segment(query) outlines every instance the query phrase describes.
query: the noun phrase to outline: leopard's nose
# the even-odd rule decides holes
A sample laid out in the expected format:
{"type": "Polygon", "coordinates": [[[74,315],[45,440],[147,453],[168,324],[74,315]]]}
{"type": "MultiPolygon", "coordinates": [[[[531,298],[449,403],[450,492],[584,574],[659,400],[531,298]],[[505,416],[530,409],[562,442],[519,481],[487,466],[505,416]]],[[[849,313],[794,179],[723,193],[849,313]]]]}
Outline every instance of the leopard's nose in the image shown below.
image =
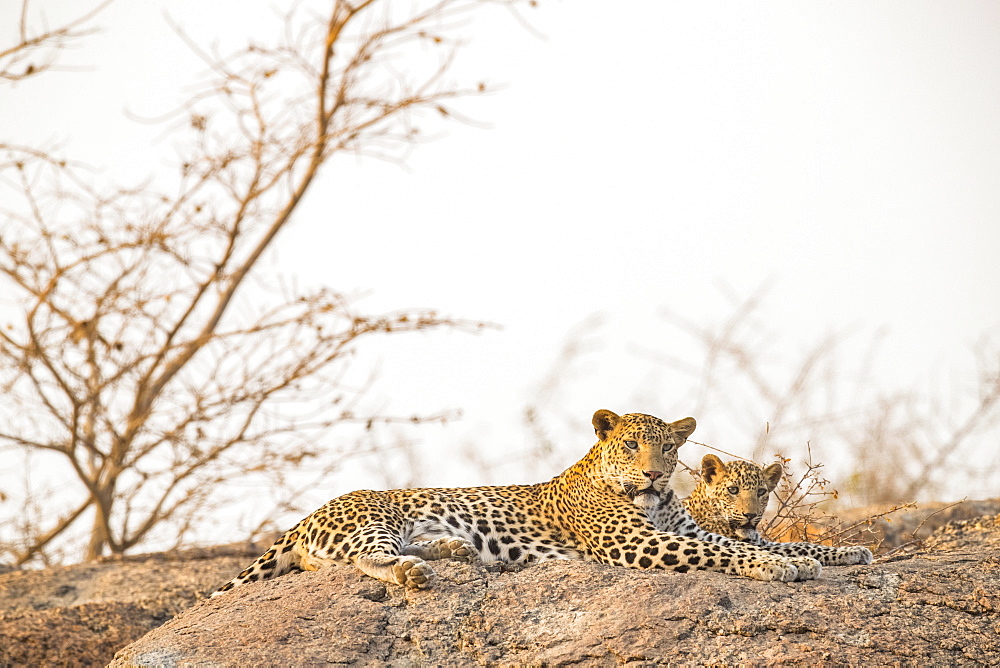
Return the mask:
{"type": "Polygon", "coordinates": [[[663,475],[663,471],[644,471],[645,475],[652,481],[654,481],[659,478],[663,475]]]}

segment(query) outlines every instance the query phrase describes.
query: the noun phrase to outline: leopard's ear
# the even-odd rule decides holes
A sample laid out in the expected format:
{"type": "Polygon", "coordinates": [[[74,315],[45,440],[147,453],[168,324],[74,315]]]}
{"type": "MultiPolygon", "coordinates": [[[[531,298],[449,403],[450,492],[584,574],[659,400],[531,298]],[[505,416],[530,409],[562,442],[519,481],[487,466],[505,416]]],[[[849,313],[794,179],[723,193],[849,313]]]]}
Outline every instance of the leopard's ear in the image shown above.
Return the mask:
{"type": "Polygon", "coordinates": [[[706,484],[711,485],[717,477],[724,475],[726,471],[726,466],[718,457],[712,454],[707,454],[703,457],[702,464],[702,479],[706,484]]]}
{"type": "Polygon", "coordinates": [[[692,417],[687,417],[680,420],[673,422],[669,426],[674,434],[680,437],[681,440],[678,446],[683,445],[684,441],[694,432],[697,424],[695,419],[692,417]]]}
{"type": "Polygon", "coordinates": [[[621,422],[621,417],[609,410],[603,409],[595,412],[592,421],[598,439],[603,442],[614,432],[621,422]]]}
{"type": "Polygon", "coordinates": [[[773,463],[762,470],[765,482],[769,492],[774,490],[778,484],[783,474],[783,469],[780,463],[773,463]]]}

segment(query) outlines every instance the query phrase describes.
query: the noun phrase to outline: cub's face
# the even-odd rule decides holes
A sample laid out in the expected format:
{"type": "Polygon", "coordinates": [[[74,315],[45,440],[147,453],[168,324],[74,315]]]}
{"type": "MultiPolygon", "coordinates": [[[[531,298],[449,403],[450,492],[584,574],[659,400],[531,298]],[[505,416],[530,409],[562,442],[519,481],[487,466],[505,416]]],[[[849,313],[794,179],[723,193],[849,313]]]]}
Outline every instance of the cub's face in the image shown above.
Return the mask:
{"type": "Polygon", "coordinates": [[[774,490],[780,480],[782,473],[781,466],[776,463],[763,468],[752,462],[744,461],[734,461],[726,464],[713,455],[706,455],[702,462],[702,482],[706,487],[706,497],[711,501],[713,515],[727,523],[734,537],[747,538],[756,531],[769,502],[770,492],[774,490]]]}

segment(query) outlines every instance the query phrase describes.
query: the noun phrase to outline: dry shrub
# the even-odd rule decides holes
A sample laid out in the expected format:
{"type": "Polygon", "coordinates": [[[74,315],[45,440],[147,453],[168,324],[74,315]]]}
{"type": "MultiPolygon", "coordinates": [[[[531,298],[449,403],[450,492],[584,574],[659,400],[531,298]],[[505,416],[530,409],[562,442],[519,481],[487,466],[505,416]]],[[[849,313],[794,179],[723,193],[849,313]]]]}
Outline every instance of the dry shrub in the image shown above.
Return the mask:
{"type": "MultiPolygon", "coordinates": [[[[875,546],[874,552],[881,547],[884,537],[876,528],[876,522],[880,520],[891,523],[893,515],[902,511],[917,508],[914,502],[898,504],[874,512],[862,518],[840,519],[834,502],[840,497],[838,492],[824,474],[824,464],[813,460],[811,444],[806,445],[807,457],[803,464],[805,468],[797,475],[792,460],[777,452],[773,458],[781,465],[783,473],[780,482],[772,494],[777,503],[769,502],[767,511],[758,528],[762,536],[775,542],[807,542],[837,547],[856,545],[875,546]]],[[[749,460],[708,444],[691,441],[731,459],[749,460]]],[[[697,481],[701,471],[680,462],[681,466],[697,481]]]]}
{"type": "Polygon", "coordinates": [[[830,507],[830,502],[838,499],[839,493],[823,475],[824,464],[813,461],[811,448],[807,448],[808,458],[804,463],[805,469],[796,477],[790,465],[792,461],[777,453],[774,458],[782,465],[783,475],[778,487],[773,493],[778,503],[762,521],[761,532],[772,540],[781,541],[809,542],[838,547],[852,545],[870,545],[881,542],[881,537],[874,529],[876,520],[883,519],[890,522],[892,514],[917,507],[913,502],[894,504],[890,507],[876,512],[862,519],[846,521],[839,518],[836,509],[830,507]]]}

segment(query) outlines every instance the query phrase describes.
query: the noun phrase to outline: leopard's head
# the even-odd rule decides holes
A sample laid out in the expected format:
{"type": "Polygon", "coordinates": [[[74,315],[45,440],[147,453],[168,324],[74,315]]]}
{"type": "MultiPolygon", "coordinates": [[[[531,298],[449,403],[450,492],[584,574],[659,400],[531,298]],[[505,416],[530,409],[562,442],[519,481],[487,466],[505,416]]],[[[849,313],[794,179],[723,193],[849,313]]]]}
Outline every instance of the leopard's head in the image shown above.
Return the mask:
{"type": "Polygon", "coordinates": [[[724,526],[728,528],[725,534],[738,539],[751,538],[755,533],[765,511],[772,492],[780,481],[783,472],[780,464],[775,463],[763,468],[753,462],[736,460],[725,465],[716,455],[706,454],[702,461],[701,481],[692,496],[707,502],[708,508],[700,508],[697,513],[707,513],[705,525],[724,526]]]}
{"type": "Polygon", "coordinates": [[[678,449],[695,429],[696,421],[689,417],[670,423],[649,415],[634,413],[620,416],[608,410],[598,410],[593,417],[593,424],[598,440],[595,450],[595,466],[602,481],[617,493],[624,495],[640,507],[653,507],[659,503],[661,495],[669,488],[669,481],[678,460],[678,449]]]}

